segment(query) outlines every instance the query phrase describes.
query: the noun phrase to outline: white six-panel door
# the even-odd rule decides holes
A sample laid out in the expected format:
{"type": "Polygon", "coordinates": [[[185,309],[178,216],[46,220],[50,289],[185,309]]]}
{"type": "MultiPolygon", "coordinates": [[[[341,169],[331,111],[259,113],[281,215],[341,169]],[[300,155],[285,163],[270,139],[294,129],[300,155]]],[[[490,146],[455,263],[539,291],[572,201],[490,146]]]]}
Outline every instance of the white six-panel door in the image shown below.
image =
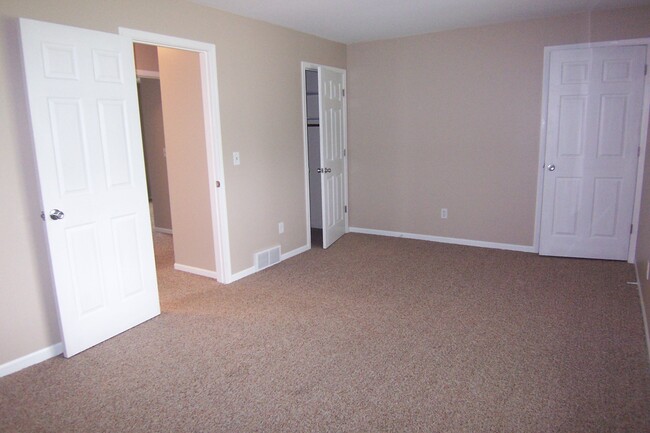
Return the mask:
{"type": "Polygon", "coordinates": [[[30,20],[20,19],[25,72],[46,228],[65,356],[71,356],[155,316],[160,313],[140,131],[132,44],[126,37],[30,20]],[[51,218],[57,211],[62,211],[62,219],[51,218]]]}
{"type": "Polygon", "coordinates": [[[612,47],[552,50],[550,58],[546,144],[540,236],[540,254],[547,255],[622,260],[627,260],[632,222],[641,127],[646,46],[610,46],[612,47]]]}
{"type": "Polygon", "coordinates": [[[325,170],[321,177],[323,240],[323,247],[327,248],[344,234],[346,230],[346,205],[347,201],[346,192],[346,135],[345,102],[345,72],[322,66],[318,68],[319,84],[319,102],[321,167],[325,170]]]}

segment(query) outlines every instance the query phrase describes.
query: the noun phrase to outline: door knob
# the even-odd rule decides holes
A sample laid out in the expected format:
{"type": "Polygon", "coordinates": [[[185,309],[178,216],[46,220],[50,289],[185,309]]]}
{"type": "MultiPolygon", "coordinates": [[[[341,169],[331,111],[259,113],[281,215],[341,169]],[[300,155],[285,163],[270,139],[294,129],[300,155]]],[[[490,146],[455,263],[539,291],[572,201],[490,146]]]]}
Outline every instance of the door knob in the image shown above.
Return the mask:
{"type": "Polygon", "coordinates": [[[325,168],[324,171],[326,173],[330,173],[332,171],[331,168],[325,168]]]}
{"type": "Polygon", "coordinates": [[[554,171],[556,168],[554,164],[549,164],[547,167],[549,171],[554,171]]]}
{"type": "Polygon", "coordinates": [[[323,169],[322,168],[318,168],[317,171],[318,175],[319,174],[323,173],[323,169]]]}
{"type": "Polygon", "coordinates": [[[55,220],[59,220],[64,218],[64,213],[61,211],[57,209],[54,209],[49,213],[50,219],[55,220]]]}

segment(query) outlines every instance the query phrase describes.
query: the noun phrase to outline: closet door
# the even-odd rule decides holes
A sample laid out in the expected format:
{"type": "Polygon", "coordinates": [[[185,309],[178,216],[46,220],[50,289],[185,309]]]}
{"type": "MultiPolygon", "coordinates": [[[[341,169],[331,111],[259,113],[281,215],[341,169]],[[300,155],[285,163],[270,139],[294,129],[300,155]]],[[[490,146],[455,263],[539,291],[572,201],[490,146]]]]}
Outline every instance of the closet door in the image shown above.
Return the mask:
{"type": "Polygon", "coordinates": [[[322,199],[323,247],[327,248],[344,234],[347,229],[347,184],[346,180],[347,162],[346,154],[347,140],[345,100],[345,71],[320,66],[319,71],[319,104],[321,155],[322,179],[321,185],[322,199]]]}

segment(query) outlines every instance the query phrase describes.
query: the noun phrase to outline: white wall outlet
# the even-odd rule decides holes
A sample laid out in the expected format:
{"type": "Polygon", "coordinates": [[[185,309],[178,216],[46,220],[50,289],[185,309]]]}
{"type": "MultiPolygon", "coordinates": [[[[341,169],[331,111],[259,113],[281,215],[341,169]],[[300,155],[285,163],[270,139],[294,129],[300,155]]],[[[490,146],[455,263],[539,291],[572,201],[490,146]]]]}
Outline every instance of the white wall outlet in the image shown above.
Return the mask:
{"type": "Polygon", "coordinates": [[[233,163],[235,166],[240,165],[240,153],[238,152],[233,152],[233,163]]]}
{"type": "Polygon", "coordinates": [[[447,219],[448,215],[448,209],[446,208],[442,208],[440,214],[441,219],[447,219]]]}
{"type": "Polygon", "coordinates": [[[284,224],[285,223],[281,222],[278,224],[278,228],[279,234],[285,233],[284,232],[284,224]]]}

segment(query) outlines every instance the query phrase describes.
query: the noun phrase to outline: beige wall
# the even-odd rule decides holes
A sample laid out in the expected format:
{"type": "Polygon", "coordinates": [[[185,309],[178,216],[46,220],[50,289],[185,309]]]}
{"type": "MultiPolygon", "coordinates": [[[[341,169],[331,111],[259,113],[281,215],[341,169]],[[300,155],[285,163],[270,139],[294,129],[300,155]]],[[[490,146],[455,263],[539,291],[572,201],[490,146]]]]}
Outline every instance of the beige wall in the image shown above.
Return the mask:
{"type": "Polygon", "coordinates": [[[136,43],[134,45],[134,49],[135,65],[137,70],[154,71],[158,71],[158,51],[156,46],[144,44],[136,43]]]}
{"type": "MultiPolygon", "coordinates": [[[[153,212],[153,224],[156,229],[163,229],[168,231],[172,229],[166,154],[160,82],[159,78],[140,78],[138,82],[138,96],[146,172],[148,194],[153,212]]],[[[135,66],[137,71],[159,71],[158,58],[158,46],[135,43],[134,48],[135,66]]]]}
{"type": "Polygon", "coordinates": [[[158,52],[165,141],[167,150],[167,167],[171,213],[174,232],[173,240],[175,264],[216,272],[215,259],[214,238],[210,201],[209,178],[204,124],[200,56],[195,52],[159,47],[158,52]]]}
{"type": "Polygon", "coordinates": [[[537,185],[542,89],[543,52],[545,46],[650,36],[650,7],[586,15],[577,15],[451,31],[384,41],[353,44],[348,47],[350,194],[350,225],[356,227],[529,246],[533,245],[537,185]],[[440,208],[449,208],[449,217],[445,220],[440,218],[440,208]]]}
{"type": "MultiPolygon", "coordinates": [[[[142,78],[138,84],[138,92],[145,162],[146,166],[148,190],[153,209],[154,228],[171,230],[172,226],[166,156],[160,83],[159,79],[142,78]]],[[[157,52],[157,47],[152,48],[157,52]]]]}
{"type": "Polygon", "coordinates": [[[0,115],[0,170],[3,186],[0,190],[0,200],[5,210],[0,228],[1,251],[0,274],[4,277],[0,289],[0,365],[60,341],[51,286],[49,263],[39,214],[40,208],[22,74],[17,17],[24,17],[115,33],[119,26],[211,43],[216,46],[227,195],[233,273],[253,266],[253,253],[278,244],[287,252],[306,244],[300,60],[346,68],[346,46],[257,21],[242,18],[188,2],[175,0],[61,0],[54,3],[43,1],[3,0],[0,4],[0,115]],[[242,165],[233,168],[231,156],[234,150],[241,152],[242,165]],[[276,224],[284,220],[286,233],[279,235],[276,224]]]}

